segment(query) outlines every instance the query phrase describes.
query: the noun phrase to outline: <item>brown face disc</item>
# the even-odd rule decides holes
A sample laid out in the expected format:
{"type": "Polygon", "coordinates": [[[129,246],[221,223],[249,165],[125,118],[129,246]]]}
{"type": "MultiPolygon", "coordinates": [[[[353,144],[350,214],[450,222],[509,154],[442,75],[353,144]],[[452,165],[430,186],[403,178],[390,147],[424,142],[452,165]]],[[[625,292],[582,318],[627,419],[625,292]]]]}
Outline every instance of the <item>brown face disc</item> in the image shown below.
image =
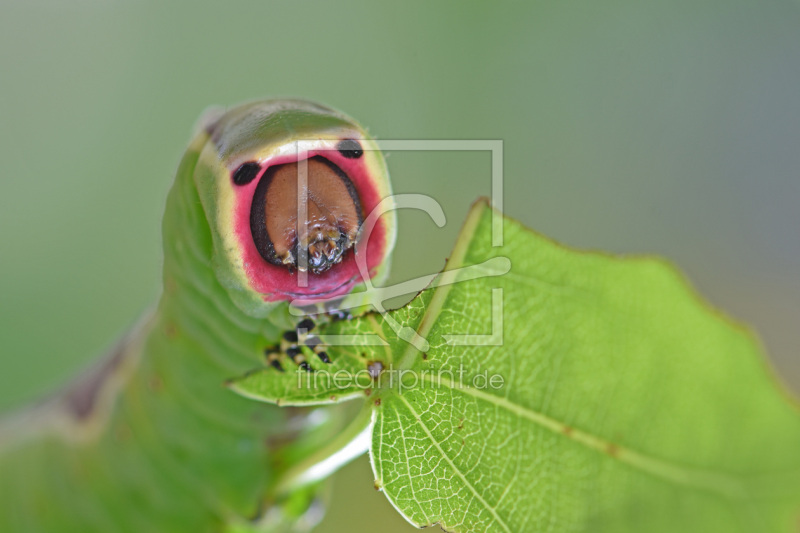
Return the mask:
{"type": "Polygon", "coordinates": [[[362,209],[353,184],[341,169],[326,159],[318,156],[306,160],[307,171],[304,188],[298,190],[300,164],[289,163],[268,168],[255,190],[251,212],[251,231],[259,252],[267,261],[293,269],[308,270],[316,274],[324,272],[341,261],[343,254],[354,244],[362,219],[362,209]],[[302,207],[298,199],[305,204],[306,215],[304,220],[299,220],[302,207]]]}

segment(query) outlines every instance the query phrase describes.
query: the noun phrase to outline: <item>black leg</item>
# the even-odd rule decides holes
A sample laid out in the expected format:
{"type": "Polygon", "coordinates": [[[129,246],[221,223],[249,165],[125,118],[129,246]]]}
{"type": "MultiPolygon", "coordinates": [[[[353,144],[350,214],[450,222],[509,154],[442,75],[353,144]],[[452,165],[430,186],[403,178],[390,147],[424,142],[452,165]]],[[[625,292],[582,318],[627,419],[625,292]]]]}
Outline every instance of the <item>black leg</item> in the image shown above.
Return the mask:
{"type": "Polygon", "coordinates": [[[284,356],[304,370],[311,372],[313,369],[307,360],[302,346],[309,348],[323,363],[330,364],[331,360],[326,350],[326,346],[318,336],[310,334],[316,327],[316,323],[310,318],[306,317],[299,322],[294,330],[285,331],[282,335],[280,345],[268,348],[265,352],[268,364],[280,372],[285,371],[280,361],[284,356]]]}

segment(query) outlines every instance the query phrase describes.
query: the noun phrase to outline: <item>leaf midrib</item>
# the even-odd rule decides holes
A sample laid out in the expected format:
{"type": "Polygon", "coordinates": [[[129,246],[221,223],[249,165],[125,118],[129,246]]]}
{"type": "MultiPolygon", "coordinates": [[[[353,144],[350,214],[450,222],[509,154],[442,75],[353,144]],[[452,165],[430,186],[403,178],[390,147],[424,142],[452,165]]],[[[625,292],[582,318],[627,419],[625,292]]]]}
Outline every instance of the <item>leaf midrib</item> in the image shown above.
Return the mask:
{"type": "MultiPolygon", "coordinates": [[[[436,278],[443,278],[449,276],[448,272],[461,267],[472,242],[484,212],[490,208],[484,201],[474,204],[470,211],[459,234],[458,240],[444,269],[436,278]]],[[[432,328],[442,311],[453,284],[449,283],[438,284],[434,281],[433,295],[416,329],[416,333],[424,339],[432,328]]],[[[419,351],[412,343],[408,343],[408,347],[399,360],[397,368],[401,370],[410,368],[416,360],[419,351]]]]}
{"type": "Polygon", "coordinates": [[[445,377],[422,374],[419,379],[435,385],[443,385],[454,391],[460,392],[504,409],[516,415],[529,420],[545,428],[628,465],[647,473],[674,483],[720,494],[732,500],[743,500],[748,498],[748,494],[742,482],[728,474],[682,466],[650,456],[601,438],[590,433],[570,426],[544,414],[509,401],[505,398],[493,395],[471,387],[454,383],[445,377]]]}

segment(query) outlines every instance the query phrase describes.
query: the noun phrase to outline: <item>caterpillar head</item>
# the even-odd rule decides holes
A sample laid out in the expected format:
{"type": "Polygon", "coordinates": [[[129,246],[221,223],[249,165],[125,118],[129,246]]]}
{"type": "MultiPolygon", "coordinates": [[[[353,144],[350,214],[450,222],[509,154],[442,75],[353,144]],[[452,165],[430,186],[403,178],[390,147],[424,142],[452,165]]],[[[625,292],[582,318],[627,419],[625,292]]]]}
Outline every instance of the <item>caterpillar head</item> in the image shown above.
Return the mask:
{"type": "Polygon", "coordinates": [[[214,248],[212,263],[218,278],[229,291],[239,306],[256,312],[270,308],[274,302],[286,300],[304,304],[345,295],[364,280],[382,278],[387,272],[389,255],[395,239],[395,218],[392,210],[387,208],[391,201],[391,191],[385,162],[376,144],[356,122],[332,109],[311,102],[294,100],[273,100],[245,104],[213,117],[204,127],[198,162],[193,175],[211,230],[214,248]],[[365,230],[364,221],[377,207],[384,211],[365,230]]]}

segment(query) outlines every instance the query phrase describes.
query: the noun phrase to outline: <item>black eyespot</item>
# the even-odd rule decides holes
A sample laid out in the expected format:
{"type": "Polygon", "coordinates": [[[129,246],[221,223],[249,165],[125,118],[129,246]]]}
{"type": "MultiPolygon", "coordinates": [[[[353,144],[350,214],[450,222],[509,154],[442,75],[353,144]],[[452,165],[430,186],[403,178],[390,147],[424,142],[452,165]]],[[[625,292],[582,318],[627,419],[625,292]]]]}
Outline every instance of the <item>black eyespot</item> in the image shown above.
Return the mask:
{"type": "Polygon", "coordinates": [[[351,139],[344,139],[338,143],[337,148],[340,153],[346,158],[351,159],[355,159],[360,158],[363,154],[363,150],[359,142],[355,140],[351,139]]]}
{"type": "Polygon", "coordinates": [[[232,178],[234,183],[239,186],[245,185],[251,182],[256,176],[261,169],[260,164],[253,162],[243,163],[238,169],[234,171],[232,178]]]}

